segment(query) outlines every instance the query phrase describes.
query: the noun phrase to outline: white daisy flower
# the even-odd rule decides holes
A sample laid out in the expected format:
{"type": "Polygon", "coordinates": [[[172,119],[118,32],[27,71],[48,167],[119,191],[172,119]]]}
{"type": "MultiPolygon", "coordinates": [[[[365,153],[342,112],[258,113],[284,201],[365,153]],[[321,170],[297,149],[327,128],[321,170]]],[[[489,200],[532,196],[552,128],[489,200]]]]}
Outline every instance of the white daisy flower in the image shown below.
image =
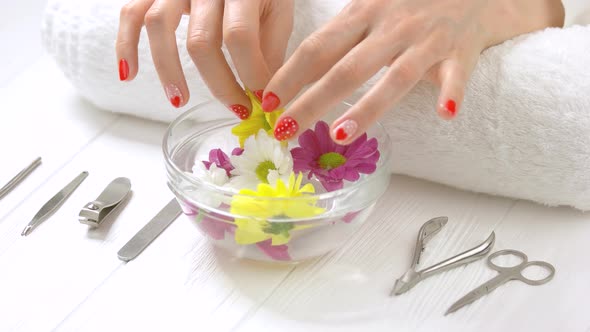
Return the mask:
{"type": "MultiPolygon", "coordinates": [[[[228,184],[229,178],[225,169],[219,167],[213,162],[208,170],[202,161],[197,161],[192,168],[192,174],[187,172],[190,176],[196,177],[203,181],[219,186],[224,186],[228,184]]],[[[223,195],[214,193],[207,189],[197,189],[190,187],[193,189],[186,189],[187,193],[196,201],[206,207],[218,207],[227,200],[223,195]]]]}
{"type": "Polygon", "coordinates": [[[225,169],[217,167],[216,163],[211,163],[210,167],[207,171],[207,169],[203,162],[196,162],[192,168],[193,174],[198,178],[206,182],[208,182],[218,186],[222,186],[226,184],[229,180],[229,178],[225,169]]]}
{"type": "Polygon", "coordinates": [[[287,183],[293,168],[293,161],[289,150],[277,140],[269,136],[264,130],[260,130],[256,135],[251,136],[245,141],[244,148],[244,152],[239,156],[231,156],[230,160],[235,169],[231,171],[231,177],[228,185],[238,190],[246,188],[256,190],[258,183],[266,183],[275,184],[279,178],[287,183]]]}

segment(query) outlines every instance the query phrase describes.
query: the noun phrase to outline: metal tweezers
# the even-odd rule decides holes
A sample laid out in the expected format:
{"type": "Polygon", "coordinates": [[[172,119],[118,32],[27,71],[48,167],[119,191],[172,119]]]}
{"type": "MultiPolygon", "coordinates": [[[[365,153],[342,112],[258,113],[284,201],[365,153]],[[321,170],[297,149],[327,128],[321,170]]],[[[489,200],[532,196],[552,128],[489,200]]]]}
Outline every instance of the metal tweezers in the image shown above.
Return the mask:
{"type": "Polygon", "coordinates": [[[421,281],[433,275],[480,259],[487,255],[491,250],[495,241],[495,234],[493,231],[490,235],[484,242],[475,247],[443,261],[419,271],[415,271],[420,261],[421,255],[425,248],[425,244],[431,239],[447,224],[448,217],[437,217],[426,222],[420,229],[417,239],[411,267],[403,276],[397,279],[391,295],[399,295],[406,292],[421,281]]]}

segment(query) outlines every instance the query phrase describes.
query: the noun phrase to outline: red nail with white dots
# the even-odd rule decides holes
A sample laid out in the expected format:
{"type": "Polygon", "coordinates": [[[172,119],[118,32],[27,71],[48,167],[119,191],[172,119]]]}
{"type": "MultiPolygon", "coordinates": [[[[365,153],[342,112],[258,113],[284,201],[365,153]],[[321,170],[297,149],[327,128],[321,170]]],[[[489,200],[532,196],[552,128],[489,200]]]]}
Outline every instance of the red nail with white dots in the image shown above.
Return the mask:
{"type": "Polygon", "coordinates": [[[294,136],[297,132],[299,128],[297,121],[291,117],[287,116],[282,118],[276,123],[274,131],[274,135],[277,140],[282,141],[287,140],[294,136]]]}
{"type": "Polygon", "coordinates": [[[358,125],[356,121],[352,120],[345,120],[337,126],[336,127],[333,132],[333,135],[336,141],[345,141],[351,137],[355,134],[358,128],[358,125]]]}
{"type": "Polygon", "coordinates": [[[244,106],[239,104],[235,104],[230,106],[229,105],[230,110],[236,114],[241,120],[243,120],[247,119],[250,115],[250,110],[244,106]]]}

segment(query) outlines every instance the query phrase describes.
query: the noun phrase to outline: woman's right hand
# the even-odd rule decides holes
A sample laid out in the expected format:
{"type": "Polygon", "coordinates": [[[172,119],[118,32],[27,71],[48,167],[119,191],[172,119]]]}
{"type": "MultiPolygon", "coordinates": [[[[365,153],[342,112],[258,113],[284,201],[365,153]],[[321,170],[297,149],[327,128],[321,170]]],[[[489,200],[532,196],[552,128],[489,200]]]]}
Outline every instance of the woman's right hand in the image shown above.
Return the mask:
{"type": "Polygon", "coordinates": [[[251,104],[230,68],[221,49],[222,43],[226,44],[239,76],[244,85],[261,98],[263,89],[284,61],[287,44],[293,25],[293,0],[132,0],[122,8],[116,47],[120,80],[127,81],[134,79],[138,71],[138,44],[141,30],[144,23],[147,30],[153,61],[165,92],[172,105],[177,108],[185,105],[189,98],[189,91],[180,62],[175,33],[183,14],[190,15],[186,47],[204,81],[214,96],[222,102],[240,118],[247,118],[251,111],[251,104]]]}

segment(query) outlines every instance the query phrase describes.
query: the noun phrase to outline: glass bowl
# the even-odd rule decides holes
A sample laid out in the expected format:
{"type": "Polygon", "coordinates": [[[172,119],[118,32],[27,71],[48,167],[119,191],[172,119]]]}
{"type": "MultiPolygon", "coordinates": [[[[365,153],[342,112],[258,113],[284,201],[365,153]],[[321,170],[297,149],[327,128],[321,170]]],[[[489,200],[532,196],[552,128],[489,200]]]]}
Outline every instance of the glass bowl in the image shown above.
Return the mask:
{"type": "MultiPolygon", "coordinates": [[[[212,184],[192,175],[192,169],[196,162],[207,160],[211,149],[220,148],[229,154],[238,144],[237,138],[230,133],[230,128],[239,123],[240,119],[219,118],[219,115],[230,114],[226,107],[217,102],[209,102],[192,107],[171,123],[163,138],[163,150],[169,187],[176,197],[185,214],[213,244],[236,257],[269,262],[298,262],[322,255],[341,246],[366,221],[377,201],[388,187],[390,178],[389,166],[390,162],[391,140],[383,128],[378,122],[367,131],[368,138],[377,138],[380,154],[375,173],[361,175],[358,181],[345,183],[344,188],[333,191],[325,191],[316,179],[304,177],[306,182],[312,183],[316,189],[316,193],[301,197],[255,197],[242,194],[237,190],[212,184]],[[312,202],[324,212],[305,218],[289,218],[279,215],[262,220],[257,216],[232,213],[231,204],[237,200],[250,200],[261,207],[275,206],[312,202]],[[244,224],[266,224],[264,231],[268,238],[263,237],[255,243],[243,244],[238,241],[236,233],[248,232],[244,224]],[[288,242],[275,241],[274,236],[288,236],[288,242]]],[[[330,123],[351,106],[343,103],[331,110],[323,120],[330,123]]],[[[297,139],[289,142],[289,149],[298,146],[297,139]]]]}

